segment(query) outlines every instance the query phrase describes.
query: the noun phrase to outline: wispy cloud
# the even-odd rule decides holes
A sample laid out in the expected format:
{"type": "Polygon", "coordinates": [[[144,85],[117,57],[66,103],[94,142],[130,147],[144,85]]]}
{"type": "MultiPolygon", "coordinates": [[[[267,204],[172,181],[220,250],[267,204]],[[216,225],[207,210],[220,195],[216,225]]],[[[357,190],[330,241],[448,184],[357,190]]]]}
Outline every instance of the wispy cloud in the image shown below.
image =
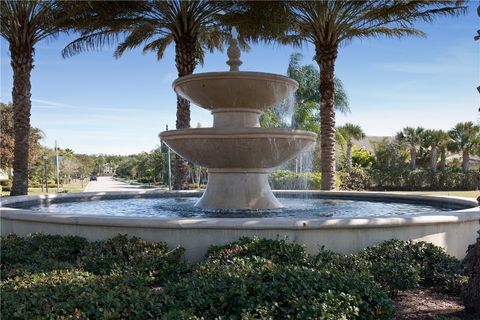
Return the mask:
{"type": "Polygon", "coordinates": [[[84,110],[101,111],[105,111],[124,112],[133,111],[136,109],[130,108],[124,108],[108,107],[104,108],[100,107],[82,106],[77,106],[48,100],[38,99],[32,99],[32,101],[35,105],[36,108],[57,109],[63,109],[84,110]]]}

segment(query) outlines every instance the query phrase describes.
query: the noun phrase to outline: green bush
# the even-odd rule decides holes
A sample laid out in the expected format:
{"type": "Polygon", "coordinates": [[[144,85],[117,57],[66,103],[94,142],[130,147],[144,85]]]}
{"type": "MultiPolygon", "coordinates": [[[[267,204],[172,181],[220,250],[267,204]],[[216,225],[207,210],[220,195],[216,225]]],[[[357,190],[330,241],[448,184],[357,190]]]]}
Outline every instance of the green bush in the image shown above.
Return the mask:
{"type": "Polygon", "coordinates": [[[99,276],[79,270],[57,270],[51,272],[32,274],[21,277],[15,277],[3,282],[0,287],[2,292],[1,307],[2,318],[9,319],[138,319],[154,318],[157,307],[154,302],[157,293],[149,288],[133,286],[122,277],[114,276],[99,276]]]}
{"type": "Polygon", "coordinates": [[[270,177],[272,188],[278,190],[296,190],[301,189],[312,190],[316,190],[321,188],[321,173],[315,172],[296,173],[289,170],[276,170],[271,173],[270,177]]]}
{"type": "Polygon", "coordinates": [[[42,187],[42,183],[34,181],[33,182],[29,182],[29,187],[34,188],[40,188],[42,187]]]}
{"type": "Polygon", "coordinates": [[[164,304],[167,318],[172,317],[204,319],[287,319],[293,318],[302,319],[323,319],[327,320],[348,319],[387,319],[391,316],[392,308],[387,294],[368,277],[359,277],[353,273],[319,270],[286,263],[276,263],[262,257],[254,256],[250,257],[235,257],[225,261],[210,258],[199,265],[191,275],[167,288],[164,304]]]}
{"type": "Polygon", "coordinates": [[[355,166],[350,173],[345,171],[339,171],[337,174],[340,180],[340,190],[352,190],[356,191],[367,190],[370,188],[370,176],[367,170],[363,169],[360,167],[355,166]]]}
{"type": "Polygon", "coordinates": [[[5,187],[10,187],[11,189],[13,181],[11,180],[3,180],[1,181],[0,182],[0,186],[5,187]]]}
{"type": "Polygon", "coordinates": [[[420,242],[414,243],[410,241],[390,240],[375,246],[367,247],[356,255],[360,258],[364,260],[369,264],[368,268],[378,283],[389,288],[390,292],[394,293],[400,290],[404,290],[415,287],[419,285],[423,286],[434,287],[439,291],[459,294],[466,283],[467,279],[464,273],[462,264],[459,260],[446,254],[442,248],[425,242],[420,242]]]}
{"type": "Polygon", "coordinates": [[[415,243],[396,240],[387,241],[352,255],[342,255],[323,249],[315,256],[308,255],[303,247],[283,239],[277,240],[243,238],[227,245],[210,247],[206,259],[197,265],[189,266],[181,261],[182,247],[170,251],[166,245],[120,235],[108,240],[89,243],[81,237],[34,234],[24,238],[13,235],[1,236],[1,293],[0,312],[5,319],[142,319],[151,318],[174,319],[363,319],[391,319],[392,307],[388,294],[420,285],[432,287],[444,292],[459,293],[466,280],[460,261],[445,254],[441,248],[424,242],[415,243]]]}
{"type": "Polygon", "coordinates": [[[208,251],[206,258],[212,260],[218,260],[226,262],[234,258],[247,257],[261,257],[270,260],[275,263],[300,264],[306,264],[309,260],[309,256],[305,251],[303,247],[297,244],[291,243],[284,239],[274,240],[256,237],[252,238],[245,237],[224,246],[211,246],[208,251]]]}
{"type": "Polygon", "coordinates": [[[22,274],[49,271],[57,269],[72,269],[82,251],[87,247],[88,243],[84,238],[73,236],[46,235],[41,233],[36,233],[23,238],[13,235],[1,236],[1,262],[0,267],[2,279],[22,274]]]}
{"type": "Polygon", "coordinates": [[[140,183],[153,183],[153,178],[149,177],[144,177],[136,179],[137,182],[140,183]]]}
{"type": "Polygon", "coordinates": [[[11,190],[11,187],[9,186],[1,186],[1,191],[8,192],[12,191],[11,190]]]}
{"type": "Polygon", "coordinates": [[[180,246],[171,251],[166,244],[162,243],[148,242],[136,237],[129,238],[125,235],[119,235],[111,239],[91,243],[88,248],[81,257],[79,263],[83,270],[99,275],[108,275],[113,272],[128,273],[142,273],[149,274],[156,283],[160,283],[165,281],[173,275],[177,276],[186,270],[186,265],[179,260],[185,251],[180,246]]]}

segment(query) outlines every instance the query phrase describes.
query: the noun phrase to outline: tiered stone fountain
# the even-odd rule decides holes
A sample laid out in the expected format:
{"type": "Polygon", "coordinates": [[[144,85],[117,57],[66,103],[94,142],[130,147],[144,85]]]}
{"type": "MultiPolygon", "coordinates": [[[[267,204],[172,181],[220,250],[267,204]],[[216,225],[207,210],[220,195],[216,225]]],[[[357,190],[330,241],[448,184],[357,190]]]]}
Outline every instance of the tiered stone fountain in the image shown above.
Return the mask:
{"type": "Polygon", "coordinates": [[[205,109],[210,110],[214,117],[213,127],[167,131],[160,133],[161,139],[180,156],[193,163],[208,168],[208,180],[207,187],[202,197],[194,206],[207,209],[242,210],[269,209],[281,208],[282,204],[274,196],[268,182],[269,170],[286,162],[316,142],[316,133],[298,130],[270,128],[260,128],[259,118],[262,111],[282,102],[297,90],[299,84],[292,79],[279,75],[266,73],[238,71],[241,64],[240,53],[236,39],[231,39],[228,52],[230,71],[193,74],[179,78],[172,83],[176,93],[205,109]]]}

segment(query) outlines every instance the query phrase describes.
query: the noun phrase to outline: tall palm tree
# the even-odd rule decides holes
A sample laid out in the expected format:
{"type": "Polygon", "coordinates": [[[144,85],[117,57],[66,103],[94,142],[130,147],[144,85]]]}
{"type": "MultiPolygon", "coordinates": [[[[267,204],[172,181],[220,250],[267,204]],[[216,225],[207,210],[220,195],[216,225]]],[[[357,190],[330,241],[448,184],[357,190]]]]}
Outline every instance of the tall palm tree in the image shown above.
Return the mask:
{"type": "Polygon", "coordinates": [[[476,125],[473,122],[469,121],[468,122],[458,123],[453,129],[448,132],[452,140],[451,147],[453,151],[458,152],[462,152],[462,171],[466,173],[469,169],[469,162],[471,153],[475,153],[480,145],[480,126],[476,125]]]}
{"type": "MultiPolygon", "coordinates": [[[[106,4],[102,2],[92,2],[90,9],[86,10],[78,19],[77,30],[81,31],[81,36],[68,45],[63,51],[63,56],[67,57],[86,50],[97,49],[118,40],[122,34],[126,37],[117,45],[114,55],[117,59],[127,50],[143,47],[143,52],[155,52],[159,61],[163,56],[166,49],[170,44],[175,44],[175,62],[179,78],[193,73],[198,63],[203,63],[204,54],[206,50],[211,52],[215,49],[222,49],[226,34],[222,30],[219,19],[223,11],[229,7],[231,3],[215,1],[195,0],[182,1],[178,0],[163,1],[156,0],[152,1],[138,1],[110,2],[106,4]]],[[[177,100],[176,129],[190,128],[190,102],[177,94],[177,100]]],[[[187,189],[188,163],[180,157],[175,157],[175,164],[176,172],[174,182],[174,189],[187,189]]]]}
{"type": "MultiPolygon", "coordinates": [[[[54,36],[63,31],[67,30],[65,23],[68,17],[67,12],[61,10],[58,1],[0,1],[0,35],[8,42],[13,73],[13,80],[12,97],[14,109],[14,148],[12,196],[17,195],[26,195],[28,191],[29,155],[30,118],[31,104],[31,72],[34,66],[34,59],[35,45],[43,39],[54,36]]],[[[65,4],[66,8],[70,4],[65,4]]]]}
{"type": "Polygon", "coordinates": [[[437,172],[437,156],[439,149],[441,153],[441,170],[443,171],[445,168],[446,154],[446,150],[447,146],[450,141],[450,137],[445,131],[441,130],[436,130],[428,129],[423,132],[421,136],[422,144],[425,148],[430,148],[430,165],[432,172],[437,172]]]}
{"type": "Polygon", "coordinates": [[[283,1],[269,4],[275,10],[264,10],[265,2],[261,1],[254,1],[240,4],[239,9],[229,22],[238,25],[239,33],[249,39],[263,39],[267,41],[275,40],[285,44],[301,45],[305,43],[311,43],[315,49],[315,59],[320,69],[320,78],[319,87],[321,108],[320,112],[321,132],[321,153],[322,189],[327,190],[335,189],[335,108],[334,71],[339,47],[348,43],[357,38],[364,38],[384,36],[390,37],[419,36],[426,35],[420,30],[412,26],[415,21],[431,22],[436,16],[455,15],[462,13],[467,8],[461,6],[462,1],[454,0],[418,1],[410,0],[402,1],[380,0],[358,1],[332,0],[323,1],[283,1]]]}
{"type": "Polygon", "coordinates": [[[346,141],[346,151],[347,169],[348,173],[352,171],[352,150],[353,144],[352,140],[354,139],[359,140],[365,138],[366,136],[364,132],[359,125],[355,125],[350,123],[347,123],[337,129],[339,131],[346,141]]]}
{"type": "Polygon", "coordinates": [[[410,153],[410,158],[411,170],[415,170],[416,168],[417,147],[421,144],[422,140],[422,136],[424,129],[421,127],[414,128],[410,127],[405,127],[402,131],[397,133],[396,138],[398,141],[407,145],[410,153]]]}

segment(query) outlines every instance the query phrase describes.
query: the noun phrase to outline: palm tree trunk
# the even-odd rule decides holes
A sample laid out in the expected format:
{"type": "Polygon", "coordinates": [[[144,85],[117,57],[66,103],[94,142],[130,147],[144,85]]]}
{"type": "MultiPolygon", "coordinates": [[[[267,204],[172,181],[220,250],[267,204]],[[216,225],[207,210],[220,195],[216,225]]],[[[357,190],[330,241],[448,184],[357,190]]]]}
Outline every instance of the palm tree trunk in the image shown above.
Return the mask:
{"type": "Polygon", "coordinates": [[[431,150],[431,169],[434,174],[437,170],[437,164],[436,166],[437,160],[437,149],[436,147],[432,147],[431,150]]]}
{"type": "Polygon", "coordinates": [[[321,186],[322,190],[333,190],[335,186],[335,100],[334,75],[335,62],[337,57],[337,46],[326,46],[324,47],[317,45],[316,50],[316,60],[320,68],[320,83],[319,88],[321,96],[320,100],[321,104],[320,110],[321,160],[321,167],[322,179],[321,186]]]}
{"type": "Polygon", "coordinates": [[[32,46],[26,44],[18,46],[10,45],[11,60],[11,64],[13,72],[13,84],[12,95],[14,110],[13,119],[14,117],[14,150],[13,173],[13,180],[12,189],[10,195],[12,196],[28,194],[28,176],[29,144],[30,127],[31,95],[31,87],[30,78],[33,67],[33,56],[34,50],[32,46]]]}
{"type": "Polygon", "coordinates": [[[350,174],[352,170],[352,148],[353,146],[351,142],[349,141],[347,144],[346,154],[347,162],[347,170],[350,174]]]}
{"type": "Polygon", "coordinates": [[[440,167],[441,171],[445,171],[446,167],[446,152],[445,148],[442,148],[441,153],[440,167]]]}
{"type": "MultiPolygon", "coordinates": [[[[196,37],[186,36],[175,42],[176,46],[175,47],[176,53],[175,60],[179,78],[180,77],[192,74],[195,68],[196,64],[195,51],[196,53],[196,37]]],[[[175,156],[175,174],[174,178],[173,189],[178,190],[184,190],[188,189],[188,162],[179,156],[175,156]]],[[[176,129],[181,129],[190,128],[190,102],[177,94],[176,129]]]]}
{"type": "Polygon", "coordinates": [[[469,150],[465,149],[462,153],[462,170],[464,173],[468,172],[469,168],[469,150]]]}
{"type": "Polygon", "coordinates": [[[413,147],[411,147],[410,150],[410,157],[411,157],[410,161],[411,165],[411,169],[414,170],[416,169],[416,149],[413,147]]]}

